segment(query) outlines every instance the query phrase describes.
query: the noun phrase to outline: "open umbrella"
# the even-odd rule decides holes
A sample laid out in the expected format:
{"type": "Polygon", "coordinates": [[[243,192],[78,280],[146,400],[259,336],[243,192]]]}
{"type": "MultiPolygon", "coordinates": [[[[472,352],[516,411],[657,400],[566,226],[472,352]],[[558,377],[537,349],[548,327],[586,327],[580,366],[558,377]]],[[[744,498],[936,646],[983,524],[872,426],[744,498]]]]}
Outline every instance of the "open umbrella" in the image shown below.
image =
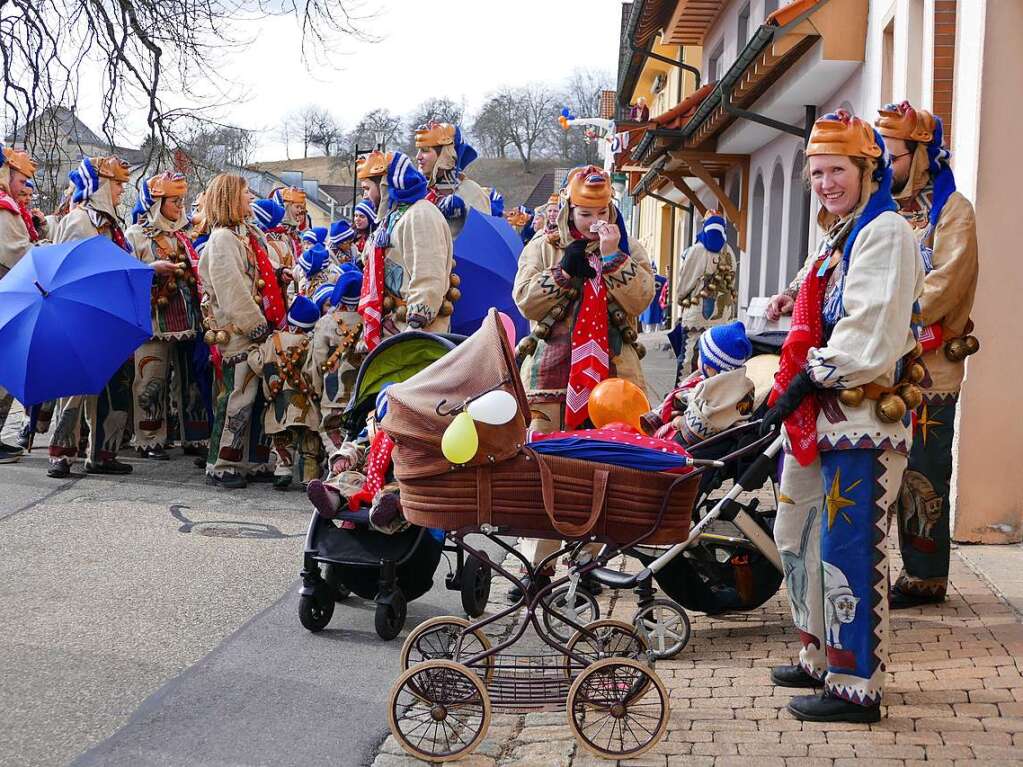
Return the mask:
{"type": "Polygon", "coordinates": [[[454,242],[455,272],[460,278],[461,297],[454,305],[451,328],[452,332],[468,336],[478,330],[491,307],[512,317],[518,339],[529,333],[528,322],[522,317],[511,295],[522,244],[517,233],[503,218],[486,215],[470,208],[464,227],[454,242]]]}
{"type": "Polygon", "coordinates": [[[70,395],[98,394],[136,348],[152,336],[150,292],[154,271],[103,236],[31,249],[0,282],[0,384],[26,405],[70,395]]]}

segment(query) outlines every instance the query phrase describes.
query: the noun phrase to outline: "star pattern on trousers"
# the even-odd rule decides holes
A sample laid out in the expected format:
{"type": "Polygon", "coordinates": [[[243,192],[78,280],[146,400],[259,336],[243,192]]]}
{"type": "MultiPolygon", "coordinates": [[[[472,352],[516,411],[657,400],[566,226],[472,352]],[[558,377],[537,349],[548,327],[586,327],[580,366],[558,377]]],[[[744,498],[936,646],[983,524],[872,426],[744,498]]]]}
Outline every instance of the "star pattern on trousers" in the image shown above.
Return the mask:
{"type": "Polygon", "coordinates": [[[923,444],[926,445],[929,427],[935,427],[943,425],[943,422],[929,417],[927,403],[925,402],[922,407],[920,414],[917,420],[917,425],[921,432],[923,444]]]}
{"type": "Polygon", "coordinates": [[[852,491],[856,486],[860,484],[861,480],[857,480],[849,486],[843,491],[841,488],[840,469],[837,469],[831,487],[825,498],[828,515],[828,530],[832,528],[835,518],[840,514],[849,524],[853,524],[851,518],[842,510],[847,507],[855,505],[855,501],[851,500],[843,495],[852,491]]]}

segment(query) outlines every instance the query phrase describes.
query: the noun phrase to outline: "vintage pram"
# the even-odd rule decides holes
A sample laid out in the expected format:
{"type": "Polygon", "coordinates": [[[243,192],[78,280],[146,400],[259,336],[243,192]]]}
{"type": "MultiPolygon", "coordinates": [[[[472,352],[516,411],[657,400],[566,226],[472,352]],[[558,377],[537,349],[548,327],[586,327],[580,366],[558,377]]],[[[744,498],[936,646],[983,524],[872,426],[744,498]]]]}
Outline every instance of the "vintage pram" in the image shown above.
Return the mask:
{"type": "MultiPolygon", "coordinates": [[[[584,749],[611,760],[633,758],[653,747],[663,735],[669,718],[668,692],[654,670],[654,659],[641,632],[628,623],[608,619],[581,625],[562,613],[558,617],[573,633],[566,642],[551,632],[541,616],[552,611],[550,595],[590,573],[613,588],[633,588],[652,579],[701,534],[717,514],[735,512],[732,521],[753,544],[778,557],[767,528],[733,503],[745,484],[759,487],[781,442],[776,439],[719,504],[690,531],[691,514],[705,466],[694,466],[687,475],[644,471],[538,453],[525,444],[529,410],[507,338],[493,312],[480,330],[430,369],[389,390],[389,411],[382,425],[396,443],[394,459],[405,515],[412,523],[445,529],[455,545],[511,582],[524,585],[518,576],[465,541],[468,534],[478,532],[518,560],[529,575],[566,554],[577,554],[588,541],[606,544],[598,557],[572,566],[568,575],[524,596],[518,603],[474,622],[457,617],[437,617],[414,628],[401,650],[402,673],[392,687],[388,712],[390,729],[406,752],[432,763],[465,757],[485,738],[494,707],[518,712],[566,707],[569,726],[584,749]],[[440,447],[442,431],[470,400],[496,388],[513,394],[520,406],[511,422],[498,426],[476,423],[480,447],[474,459],[455,467],[444,460],[440,447]],[[534,568],[504,538],[509,536],[563,538],[569,543],[534,568]],[[644,544],[673,546],[637,574],[623,574],[605,566],[625,550],[644,544]],[[531,628],[551,652],[509,652],[531,628]],[[510,635],[491,641],[503,620],[519,614],[510,635]]],[[[761,450],[764,439],[749,450],[761,450]]]]}
{"type": "MultiPolygon", "coordinates": [[[[308,631],[321,632],[331,621],[336,601],[342,601],[352,593],[376,601],[375,628],[382,640],[394,639],[404,627],[408,603],[432,589],[432,579],[445,549],[456,554],[456,564],[446,578],[446,586],[461,593],[462,606],[468,616],[481,616],[489,598],[491,570],[476,559],[465,560],[462,550],[446,545],[443,531],[412,525],[390,536],[370,528],[367,509],[343,514],[337,519],[355,523],[355,529],[342,529],[313,511],[305,542],[299,605],[299,620],[308,631]]],[[[405,381],[453,349],[463,337],[411,332],[387,338],[365,359],[357,374],[352,398],[346,413],[347,438],[354,439],[362,430],[384,383],[405,381]]]]}

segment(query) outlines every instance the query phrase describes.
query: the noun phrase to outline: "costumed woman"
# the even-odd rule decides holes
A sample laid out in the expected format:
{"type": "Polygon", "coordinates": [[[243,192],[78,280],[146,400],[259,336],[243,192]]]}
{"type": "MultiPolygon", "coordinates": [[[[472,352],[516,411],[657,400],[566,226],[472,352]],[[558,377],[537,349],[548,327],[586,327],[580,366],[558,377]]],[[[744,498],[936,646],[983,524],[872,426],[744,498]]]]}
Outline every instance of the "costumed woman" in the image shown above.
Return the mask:
{"type": "Polygon", "coordinates": [[[339,267],[346,263],[357,263],[359,255],[355,247],[356,230],[348,222],[342,219],[332,223],[329,228],[327,239],[327,246],[332,262],[339,267]]]}
{"type": "MultiPolygon", "coordinates": [[[[614,376],[628,380],[645,390],[645,382],[641,364],[642,347],[638,344],[637,318],[654,298],[654,278],[649,258],[640,244],[627,236],[621,215],[614,203],[610,177],[605,171],[593,165],[572,170],[567,180],[567,200],[556,217],[557,231],[550,235],[534,237],[522,251],[512,294],[523,316],[533,323],[532,333],[520,342],[519,352],[526,355],[521,374],[531,411],[531,430],[542,433],[583,428],[588,422],[587,400],[592,389],[603,379],[614,376]]],[[[561,546],[556,540],[524,540],[523,553],[535,566],[561,546]]],[[[535,589],[550,584],[551,571],[539,574],[535,589]]]]}
{"type": "Polygon", "coordinates": [[[172,411],[177,414],[180,440],[186,454],[198,455],[205,452],[209,436],[209,423],[200,384],[194,377],[193,357],[196,339],[202,332],[199,289],[197,285],[198,255],[185,231],[190,221],[185,209],[187,183],[183,174],[167,172],[152,176],[144,182],[139,197],[141,216],[126,232],[128,243],[138,259],[153,266],[155,272],[152,301],[153,338],[135,350],[133,391],[134,407],[134,445],[144,458],[163,460],[169,459],[166,449],[170,441],[169,426],[172,411]]]}
{"type": "Polygon", "coordinates": [[[894,196],[902,216],[912,225],[920,244],[925,275],[920,305],[921,339],[925,352],[922,360],[928,374],[921,383],[924,396],[917,418],[912,449],[898,504],[898,524],[903,569],[892,589],[890,606],[897,609],[944,601],[947,589],[950,551],[949,486],[952,472],[956,406],[964,374],[965,358],[979,349],[969,317],[978,280],[978,246],[973,206],[956,188],[947,150],[942,147],[943,128],[940,118],[905,103],[885,106],[875,124],[892,157],[894,196]]]}
{"type": "MultiPolygon", "coordinates": [[[[0,279],[17,264],[33,244],[40,239],[32,213],[23,200],[24,190],[37,169],[37,165],[25,151],[0,146],[0,279]]],[[[11,463],[19,460],[23,452],[22,447],[0,443],[0,463],[11,463]]],[[[0,430],[2,430],[14,401],[12,396],[0,386],[0,430]]]]}
{"type": "Polygon", "coordinates": [[[284,230],[282,224],[285,213],[283,206],[274,200],[269,198],[255,200],[252,204],[252,217],[265,242],[266,251],[275,268],[275,274],[283,296],[287,299],[289,287],[294,288],[294,252],[290,238],[284,230]]]}
{"type": "Polygon", "coordinates": [[[221,363],[222,385],[215,404],[214,421],[206,467],[207,482],[230,490],[245,487],[248,480],[271,481],[269,444],[263,433],[263,410],[265,406],[260,380],[245,363],[250,352],[285,320],[286,308],[273,265],[255,229],[246,225],[251,213],[251,197],[244,178],[231,174],[220,174],[214,178],[206,189],[203,202],[203,214],[210,233],[199,260],[200,279],[205,293],[203,309],[207,343],[215,344],[221,363]]]}
{"type": "Polygon", "coordinates": [[[373,202],[367,199],[363,199],[355,206],[352,223],[356,233],[354,245],[359,265],[364,264],[368,248],[371,248],[372,237],[378,223],[376,208],[373,202]]]}
{"type": "Polygon", "coordinates": [[[457,237],[463,226],[469,209],[473,208],[486,215],[491,214],[491,202],[488,194],[478,183],[464,176],[465,168],[478,157],[476,150],[465,141],[459,127],[446,123],[431,122],[415,131],[416,161],[419,170],[428,180],[430,201],[435,203],[448,221],[452,238],[457,237]]]}
{"type": "MultiPolygon", "coordinates": [[[[134,358],[130,358],[115,373],[99,395],[66,397],[59,400],[57,421],[49,447],[48,477],[65,478],[70,475],[70,464],[78,455],[83,412],[89,428],[88,449],[85,465],[86,472],[104,474],[131,474],[132,466],[116,459],[129,419],[134,358]]],[[[130,246],[125,237],[117,208],[130,175],[129,165],[118,157],[83,157],[79,166],[69,174],[76,187],[74,199],[77,204],[55,227],[53,239],[55,244],[85,239],[100,235],[108,238],[126,251],[130,251],[130,246]]]]}
{"type": "Polygon", "coordinates": [[[455,289],[452,285],[452,237],[446,221],[436,206],[427,200],[427,181],[405,154],[395,152],[386,156],[379,152],[374,152],[360,159],[356,172],[365,197],[373,202],[379,212],[380,222],[364,267],[362,291],[358,309],[363,318],[362,345],[371,352],[382,339],[407,329],[419,329],[436,334],[449,331],[455,289]]]}
{"type": "Polygon", "coordinates": [[[680,383],[697,369],[699,358],[697,344],[700,336],[706,329],[733,321],[736,311],[736,257],[726,240],[725,219],[715,211],[709,209],[695,243],[682,254],[676,282],[676,301],[681,307],[679,321],[684,339],[678,365],[676,384],[680,383]]]}
{"type": "Polygon", "coordinates": [[[309,227],[306,196],[304,190],[293,187],[279,187],[271,191],[270,198],[285,208],[285,215],[281,224],[283,231],[291,242],[294,254],[292,263],[295,263],[302,252],[301,234],[309,227]]]}
{"type": "Polygon", "coordinates": [[[924,375],[912,321],[915,302],[923,287],[923,270],[911,228],[896,211],[883,140],[868,123],[841,110],[816,120],[806,150],[809,182],[822,207],[817,220],[823,233],[821,245],[810,261],[797,297],[764,425],[765,432],[784,425],[785,451],[774,536],[782,556],[792,615],[802,646],[797,665],[776,667],[772,672],[774,683],[788,687],[823,687],[822,694],[793,697],[788,709],[801,721],[878,722],[886,672],[888,629],[886,534],[888,514],[897,498],[911,442],[910,412],[922,394],[915,384],[924,375]]]}

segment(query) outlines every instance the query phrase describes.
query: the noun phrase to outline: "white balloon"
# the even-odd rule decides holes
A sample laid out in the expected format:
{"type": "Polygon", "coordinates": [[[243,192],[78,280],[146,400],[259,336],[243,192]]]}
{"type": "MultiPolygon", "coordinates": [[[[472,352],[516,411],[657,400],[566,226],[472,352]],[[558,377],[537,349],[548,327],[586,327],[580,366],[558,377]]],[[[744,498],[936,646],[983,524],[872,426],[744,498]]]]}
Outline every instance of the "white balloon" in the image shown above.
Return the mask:
{"type": "Polygon", "coordinates": [[[518,411],[518,404],[516,398],[511,394],[502,390],[494,390],[483,395],[469,404],[467,410],[473,420],[492,425],[501,425],[507,423],[513,419],[518,411]]]}

